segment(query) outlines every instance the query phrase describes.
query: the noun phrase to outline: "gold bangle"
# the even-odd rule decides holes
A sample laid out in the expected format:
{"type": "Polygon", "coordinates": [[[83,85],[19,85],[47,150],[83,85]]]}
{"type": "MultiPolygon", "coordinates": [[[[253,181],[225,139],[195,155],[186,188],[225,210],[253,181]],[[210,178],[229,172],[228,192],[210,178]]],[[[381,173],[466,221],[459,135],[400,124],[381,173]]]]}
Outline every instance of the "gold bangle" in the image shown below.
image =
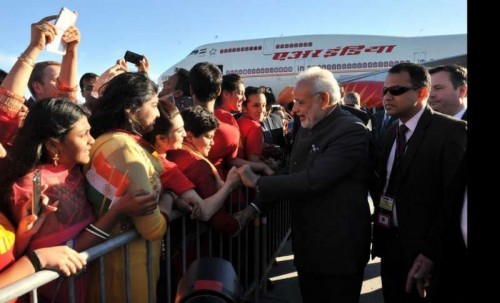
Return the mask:
{"type": "Polygon", "coordinates": [[[28,64],[29,65],[34,68],[35,66],[34,60],[28,55],[24,53],[23,53],[17,58],[21,61],[28,64]]]}

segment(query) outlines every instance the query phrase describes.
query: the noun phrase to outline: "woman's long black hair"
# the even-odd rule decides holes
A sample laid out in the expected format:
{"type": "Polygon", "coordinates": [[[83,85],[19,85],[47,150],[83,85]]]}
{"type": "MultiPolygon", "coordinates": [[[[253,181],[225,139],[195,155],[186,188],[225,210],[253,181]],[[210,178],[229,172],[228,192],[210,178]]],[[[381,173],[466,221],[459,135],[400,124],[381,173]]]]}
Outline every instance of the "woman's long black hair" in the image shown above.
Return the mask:
{"type": "Polygon", "coordinates": [[[66,135],[70,132],[76,122],[83,116],[89,117],[89,112],[85,109],[67,99],[61,98],[55,98],[37,101],[30,107],[29,112],[22,126],[15,137],[12,147],[8,151],[6,158],[0,160],[0,211],[12,219],[11,213],[7,202],[10,195],[13,184],[31,171],[38,165],[51,162],[44,145],[49,139],[64,140],[66,135]]]}
{"type": "Polygon", "coordinates": [[[91,133],[95,139],[102,134],[117,128],[122,129],[142,135],[143,131],[141,126],[137,121],[130,119],[126,112],[127,109],[133,114],[137,112],[142,106],[146,102],[152,99],[158,92],[158,86],[145,75],[141,73],[126,72],[115,77],[108,82],[102,89],[102,95],[98,100],[95,108],[89,121],[92,128],[91,133]]]}

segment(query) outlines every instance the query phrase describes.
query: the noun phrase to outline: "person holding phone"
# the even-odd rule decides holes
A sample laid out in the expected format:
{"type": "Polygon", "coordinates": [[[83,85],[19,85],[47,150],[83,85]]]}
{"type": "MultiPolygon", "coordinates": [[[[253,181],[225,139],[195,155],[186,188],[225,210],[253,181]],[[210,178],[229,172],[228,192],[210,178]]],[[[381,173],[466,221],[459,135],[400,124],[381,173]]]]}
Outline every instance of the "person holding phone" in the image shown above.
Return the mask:
{"type": "Polygon", "coordinates": [[[26,51],[19,57],[23,62],[34,67],[28,82],[28,87],[32,96],[25,104],[29,107],[36,101],[46,98],[55,97],[66,97],[75,102],[77,101],[78,82],[77,71],[77,51],[80,40],[80,32],[76,26],[71,26],[66,29],[62,37],[62,41],[66,43],[66,53],[63,55],[61,63],[54,61],[45,61],[34,64],[40,52],[44,49],[46,45],[54,40],[59,30],[50,21],[56,19],[56,15],[43,18],[40,22],[32,25],[32,37],[30,45],[26,51]]]}
{"type": "MultiPolygon", "coordinates": [[[[131,215],[138,216],[150,214],[157,208],[156,195],[143,192],[131,191],[122,197],[118,204],[96,221],[85,192],[85,181],[80,165],[88,163],[90,158],[89,151],[95,140],[90,134],[90,126],[87,119],[89,113],[67,99],[56,98],[34,103],[23,125],[13,143],[10,156],[3,161],[0,179],[0,196],[3,200],[5,214],[19,228],[16,236],[18,253],[30,252],[41,248],[66,244],[79,252],[108,238],[110,229],[125,216],[131,215]],[[52,212],[44,215],[44,209],[37,220],[22,233],[23,219],[32,214],[33,173],[40,170],[45,195],[51,202],[44,208],[53,207],[52,212]]],[[[39,288],[40,297],[50,300],[55,299],[59,302],[69,302],[67,282],[63,283],[58,292],[54,281],[39,288]]],[[[82,274],[75,279],[76,302],[87,302],[87,275],[82,274]]],[[[34,258],[34,264],[38,264],[34,258]]]]}
{"type": "MultiPolygon", "coordinates": [[[[100,98],[100,90],[103,85],[108,82],[115,77],[121,74],[129,71],[127,64],[126,58],[119,58],[113,66],[110,67],[101,74],[97,79],[92,90],[91,95],[95,98],[100,98]]],[[[142,73],[148,75],[150,67],[148,58],[146,56],[142,56],[142,59],[138,61],[138,64],[136,64],[137,72],[142,73]]]]}
{"type": "Polygon", "coordinates": [[[51,61],[36,63],[37,58],[48,42],[52,41],[57,30],[50,21],[58,17],[55,15],[46,17],[31,25],[31,36],[29,45],[20,55],[0,86],[0,130],[0,144],[8,151],[9,146],[26,115],[28,107],[38,100],[49,97],[68,97],[76,103],[77,79],[77,50],[80,38],[79,30],[74,26],[67,29],[62,38],[67,44],[67,51],[63,58],[62,63],[51,61]],[[28,84],[33,97],[26,101],[23,95],[28,84]]]}
{"type": "MultiPolygon", "coordinates": [[[[16,230],[9,219],[4,213],[4,204],[0,202],[0,243],[3,243],[0,247],[0,288],[12,283],[33,273],[40,269],[48,268],[57,270],[67,276],[74,274],[86,265],[86,260],[82,257],[74,250],[66,246],[59,246],[36,249],[30,253],[30,256],[22,256],[16,260],[15,247],[19,247],[16,242],[16,230]],[[33,256],[38,259],[39,264],[34,264],[32,261],[33,256]]],[[[17,229],[17,234],[22,234],[35,231],[43,224],[44,218],[39,218],[35,215],[30,215],[22,219],[17,229]]],[[[43,205],[47,205],[52,211],[55,206],[48,206],[48,198],[42,194],[44,198],[43,205]]],[[[5,156],[4,154],[0,154],[0,162],[5,156]]],[[[16,298],[10,302],[17,302],[16,298]]]]}

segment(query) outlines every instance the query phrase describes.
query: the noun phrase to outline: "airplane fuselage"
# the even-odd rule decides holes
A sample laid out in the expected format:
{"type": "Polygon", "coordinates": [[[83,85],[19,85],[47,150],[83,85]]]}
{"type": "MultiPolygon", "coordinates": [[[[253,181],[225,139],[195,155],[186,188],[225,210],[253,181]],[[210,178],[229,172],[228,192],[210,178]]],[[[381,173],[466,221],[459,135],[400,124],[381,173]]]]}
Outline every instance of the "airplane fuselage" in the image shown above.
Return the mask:
{"type": "MultiPolygon", "coordinates": [[[[385,70],[401,62],[408,62],[421,63],[466,54],[467,50],[466,34],[453,35],[418,37],[401,37],[357,35],[313,35],[270,38],[223,42],[203,45],[195,49],[184,59],[170,68],[159,77],[159,84],[173,74],[177,67],[189,69],[196,63],[205,61],[213,63],[220,67],[224,74],[236,73],[242,77],[246,86],[258,86],[262,85],[271,87],[276,95],[285,87],[294,84],[296,75],[310,66],[320,66],[332,72],[340,83],[359,75],[385,70]]],[[[363,103],[369,103],[366,95],[363,103]]],[[[379,82],[384,80],[375,79],[371,82],[379,82]]],[[[369,98],[380,98],[374,95],[369,98]]]]}

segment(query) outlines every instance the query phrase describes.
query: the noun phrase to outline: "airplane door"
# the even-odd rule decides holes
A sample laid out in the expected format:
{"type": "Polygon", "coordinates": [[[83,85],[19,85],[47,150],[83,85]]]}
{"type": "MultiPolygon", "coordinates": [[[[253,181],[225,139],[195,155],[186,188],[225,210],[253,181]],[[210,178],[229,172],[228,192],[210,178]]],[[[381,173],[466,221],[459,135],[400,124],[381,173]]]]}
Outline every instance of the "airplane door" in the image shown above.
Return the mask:
{"type": "Polygon", "coordinates": [[[274,50],[274,45],[275,39],[266,39],[264,40],[263,53],[265,55],[269,55],[273,54],[274,50]]]}
{"type": "Polygon", "coordinates": [[[426,61],[426,52],[415,52],[414,55],[414,63],[419,64],[426,61]]]}
{"type": "Polygon", "coordinates": [[[298,59],[300,60],[295,60],[295,72],[299,73],[305,70],[305,60],[303,59],[298,59]]]}

